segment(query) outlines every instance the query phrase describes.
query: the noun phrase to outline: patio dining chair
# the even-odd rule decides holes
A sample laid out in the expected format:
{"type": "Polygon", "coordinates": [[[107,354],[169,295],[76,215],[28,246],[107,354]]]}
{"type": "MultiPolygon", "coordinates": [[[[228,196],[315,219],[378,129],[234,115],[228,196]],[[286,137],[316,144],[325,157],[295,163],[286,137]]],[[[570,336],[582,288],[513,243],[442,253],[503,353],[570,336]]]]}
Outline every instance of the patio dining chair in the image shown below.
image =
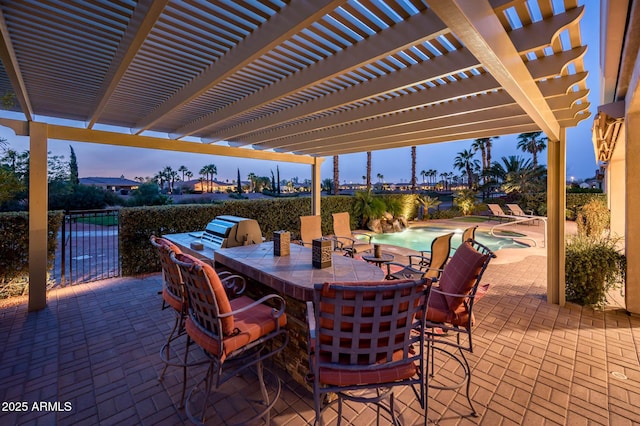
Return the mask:
{"type": "MultiPolygon", "coordinates": [[[[248,423],[263,418],[269,425],[271,410],[279,398],[281,387],[280,379],[272,373],[275,380],[271,395],[265,383],[263,361],[282,351],[288,342],[289,338],[286,327],[285,300],[280,296],[275,294],[267,295],[256,301],[243,295],[229,301],[222,283],[213,267],[189,255],[171,253],[171,260],[179,266],[188,299],[188,314],[185,321],[187,340],[194,342],[203,349],[208,358],[209,366],[203,379],[190,391],[185,403],[187,417],[195,423],[204,423],[208,413],[209,399],[213,390],[219,391],[224,383],[250,368],[254,367],[258,379],[261,398],[255,406],[247,408],[246,412],[251,413],[251,419],[241,420],[248,423]],[[202,402],[200,410],[193,411],[194,400],[199,396],[202,402]],[[205,388],[203,397],[199,388],[203,383],[205,388]],[[264,303],[269,301],[275,308],[264,303]]],[[[184,358],[187,359],[189,345],[184,358]]]]}
{"type": "MultiPolygon", "coordinates": [[[[310,374],[308,378],[312,385],[317,425],[323,425],[325,410],[337,403],[338,425],[343,417],[343,401],[375,404],[379,424],[381,410],[385,411],[394,425],[400,424],[394,405],[394,388],[401,386],[410,386],[422,407],[426,407],[425,370],[425,334],[422,326],[427,292],[429,288],[423,280],[414,281],[404,280],[393,283],[385,282],[351,282],[315,284],[313,302],[307,302],[307,311],[310,336],[309,349],[310,374]],[[338,397],[323,407],[322,402],[327,393],[335,393],[338,397]]],[[[425,412],[424,421],[425,426],[428,418],[425,412]]]]}
{"type": "Polygon", "coordinates": [[[308,247],[312,247],[312,241],[323,237],[321,227],[321,216],[317,215],[312,215],[308,216],[300,216],[300,245],[308,247]]]}
{"type": "Polygon", "coordinates": [[[433,240],[429,251],[421,251],[419,255],[409,255],[409,264],[405,265],[397,262],[390,262],[386,263],[387,273],[385,278],[390,280],[397,279],[411,279],[428,278],[430,279],[439,277],[450,255],[451,249],[451,240],[454,234],[452,232],[438,237],[433,240]]]}
{"type": "Polygon", "coordinates": [[[371,243],[372,236],[365,233],[355,233],[351,230],[350,219],[350,214],[347,212],[333,213],[334,248],[343,252],[345,256],[354,257],[355,254],[372,251],[374,247],[371,243]],[[364,237],[364,240],[356,238],[356,235],[360,235],[364,237]]]}
{"type": "Polygon", "coordinates": [[[478,416],[470,397],[470,387],[472,371],[464,352],[473,353],[472,329],[475,323],[473,309],[478,300],[485,295],[489,287],[488,283],[480,287],[481,278],[490,261],[495,255],[490,249],[475,241],[471,240],[463,243],[455,252],[451,259],[446,265],[439,279],[432,285],[429,295],[425,322],[428,366],[427,388],[444,389],[456,389],[466,386],[466,396],[473,415],[478,416]],[[429,384],[429,380],[433,378],[435,370],[434,361],[436,352],[455,361],[462,368],[463,378],[458,382],[451,384],[452,371],[448,369],[445,375],[448,381],[429,384]]]}
{"type": "MultiPolygon", "coordinates": [[[[182,389],[179,406],[183,405],[186,387],[187,375],[187,367],[203,364],[203,361],[195,361],[189,362],[171,358],[171,345],[173,341],[185,334],[185,322],[187,311],[186,295],[184,291],[184,286],[181,273],[178,267],[170,258],[171,253],[182,254],[181,250],[169,240],[152,235],[149,242],[156,248],[162,271],[162,309],[170,308],[175,314],[175,319],[173,327],[160,351],[160,357],[164,365],[158,380],[162,380],[166,371],[169,366],[175,366],[182,367],[183,371],[182,389]]],[[[237,295],[243,292],[245,285],[245,281],[243,277],[224,272],[224,281],[227,291],[237,295]]]]}

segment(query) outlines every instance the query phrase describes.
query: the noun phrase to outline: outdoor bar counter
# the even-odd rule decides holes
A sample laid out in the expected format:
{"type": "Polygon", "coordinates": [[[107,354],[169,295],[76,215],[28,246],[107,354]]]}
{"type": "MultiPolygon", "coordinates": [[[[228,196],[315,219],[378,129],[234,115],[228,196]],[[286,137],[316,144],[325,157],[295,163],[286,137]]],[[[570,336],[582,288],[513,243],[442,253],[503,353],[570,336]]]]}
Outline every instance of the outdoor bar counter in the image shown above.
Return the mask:
{"type": "Polygon", "coordinates": [[[163,236],[173,242],[186,252],[210,263],[213,255],[215,269],[232,271],[247,278],[247,295],[253,298],[258,298],[266,294],[277,293],[285,298],[290,340],[288,346],[275,360],[298,382],[306,386],[305,377],[308,372],[308,328],[306,322],[306,302],[313,300],[313,287],[315,283],[342,281],[382,281],[385,275],[381,268],[360,260],[343,256],[339,253],[333,254],[330,267],[320,269],[312,267],[312,249],[294,244],[290,244],[290,254],[285,256],[275,256],[273,242],[213,250],[209,249],[195,250],[190,247],[190,241],[196,240],[188,234],[171,234],[163,236]]]}

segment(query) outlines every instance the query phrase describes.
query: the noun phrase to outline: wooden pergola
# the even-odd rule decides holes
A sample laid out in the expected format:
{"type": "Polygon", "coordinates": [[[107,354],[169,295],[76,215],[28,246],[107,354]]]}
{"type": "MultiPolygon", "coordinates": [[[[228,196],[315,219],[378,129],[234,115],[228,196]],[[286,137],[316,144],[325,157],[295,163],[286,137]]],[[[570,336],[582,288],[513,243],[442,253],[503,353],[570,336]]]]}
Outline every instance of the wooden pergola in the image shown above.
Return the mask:
{"type": "Polygon", "coordinates": [[[0,93],[12,91],[17,101],[14,108],[24,119],[0,119],[0,123],[30,137],[30,310],[46,306],[46,195],[47,140],[55,139],[294,162],[309,164],[314,188],[312,211],[320,212],[320,164],[326,156],[543,130],[548,138],[548,301],[564,304],[565,129],[589,117],[580,23],[585,8],[575,0],[554,1],[548,0],[264,0],[246,1],[148,0],[69,2],[62,0],[16,1],[0,3],[0,93]],[[79,127],[47,124],[48,118],[77,120],[79,127]]]}

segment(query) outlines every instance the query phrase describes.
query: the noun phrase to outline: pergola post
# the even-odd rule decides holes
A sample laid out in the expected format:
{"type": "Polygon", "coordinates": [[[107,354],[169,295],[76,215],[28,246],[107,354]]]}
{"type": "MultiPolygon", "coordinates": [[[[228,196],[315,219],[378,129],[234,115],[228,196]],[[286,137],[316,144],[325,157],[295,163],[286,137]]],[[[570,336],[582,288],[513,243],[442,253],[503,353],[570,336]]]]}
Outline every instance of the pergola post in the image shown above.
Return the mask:
{"type": "Polygon", "coordinates": [[[566,128],[560,127],[559,141],[549,140],[548,145],[548,169],[547,192],[547,219],[548,223],[546,239],[547,243],[547,302],[563,306],[565,303],[565,234],[566,188],[566,128]]]}
{"type": "Polygon", "coordinates": [[[311,204],[312,215],[320,215],[321,211],[321,165],[324,159],[316,157],[314,162],[311,167],[312,167],[312,186],[311,190],[312,206],[311,204]]]}
{"type": "Polygon", "coordinates": [[[30,146],[29,177],[29,290],[28,311],[36,311],[46,307],[47,257],[48,237],[48,188],[47,181],[48,125],[43,123],[29,122],[30,146]]]}

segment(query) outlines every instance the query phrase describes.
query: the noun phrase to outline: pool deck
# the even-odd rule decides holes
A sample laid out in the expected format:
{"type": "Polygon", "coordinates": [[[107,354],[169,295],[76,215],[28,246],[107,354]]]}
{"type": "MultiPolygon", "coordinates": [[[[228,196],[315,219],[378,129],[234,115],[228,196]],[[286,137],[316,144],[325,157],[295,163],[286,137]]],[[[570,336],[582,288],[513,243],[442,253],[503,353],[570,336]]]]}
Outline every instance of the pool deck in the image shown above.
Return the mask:
{"type": "MultiPolygon", "coordinates": [[[[640,425],[640,317],[627,314],[616,305],[599,312],[571,304],[562,307],[546,303],[546,258],[540,255],[527,254],[519,261],[500,251],[496,260],[490,264],[483,281],[492,285],[474,312],[477,323],[474,332],[475,351],[469,357],[474,373],[470,394],[481,416],[471,417],[463,394],[455,391],[430,391],[430,423],[445,425],[640,425]]],[[[160,309],[161,274],[111,279],[49,291],[47,309],[27,314],[25,297],[0,303],[0,401],[27,401],[30,407],[24,412],[14,410],[0,412],[0,424],[33,425],[190,424],[183,409],[177,407],[181,380],[179,369],[171,367],[162,383],[157,378],[162,368],[158,351],[171,327],[173,314],[160,309]],[[39,411],[33,408],[33,402],[60,403],[39,411]]],[[[280,371],[284,384],[283,393],[273,412],[272,425],[313,425],[314,414],[311,393],[280,371]]],[[[239,377],[227,383],[228,403],[218,406],[219,412],[208,424],[216,425],[227,424],[236,419],[235,404],[241,402],[246,389],[255,386],[251,377],[239,377]]],[[[409,389],[399,392],[397,408],[405,425],[420,424],[420,408],[409,389]]],[[[375,409],[347,404],[345,424],[375,425],[375,409]]],[[[189,370],[188,386],[192,387],[204,372],[205,366],[197,366],[189,370]]],[[[517,249],[523,254],[539,249],[517,249]]],[[[194,357],[203,357],[198,351],[190,351],[194,357]]],[[[336,413],[327,413],[332,421],[336,413]]]]}

